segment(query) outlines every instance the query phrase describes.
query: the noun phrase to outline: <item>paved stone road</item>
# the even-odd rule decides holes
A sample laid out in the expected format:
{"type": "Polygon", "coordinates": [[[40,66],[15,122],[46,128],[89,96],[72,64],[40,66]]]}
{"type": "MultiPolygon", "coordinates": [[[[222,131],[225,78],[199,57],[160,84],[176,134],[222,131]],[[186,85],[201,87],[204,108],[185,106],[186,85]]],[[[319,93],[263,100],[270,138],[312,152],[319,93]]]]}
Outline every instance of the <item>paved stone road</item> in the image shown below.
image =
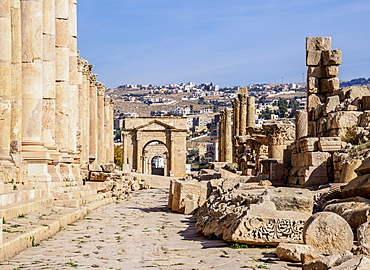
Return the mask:
{"type": "Polygon", "coordinates": [[[297,265],[276,260],[273,249],[262,248],[232,249],[224,242],[220,240],[210,240],[195,231],[195,224],[191,217],[170,212],[166,206],[167,202],[167,190],[153,189],[134,192],[131,198],[120,199],[115,203],[96,209],[82,220],[72,224],[51,238],[42,242],[39,247],[33,247],[22,252],[4,265],[0,266],[0,269],[72,269],[145,269],[149,268],[164,269],[238,269],[242,268],[257,269],[300,269],[297,265]]]}

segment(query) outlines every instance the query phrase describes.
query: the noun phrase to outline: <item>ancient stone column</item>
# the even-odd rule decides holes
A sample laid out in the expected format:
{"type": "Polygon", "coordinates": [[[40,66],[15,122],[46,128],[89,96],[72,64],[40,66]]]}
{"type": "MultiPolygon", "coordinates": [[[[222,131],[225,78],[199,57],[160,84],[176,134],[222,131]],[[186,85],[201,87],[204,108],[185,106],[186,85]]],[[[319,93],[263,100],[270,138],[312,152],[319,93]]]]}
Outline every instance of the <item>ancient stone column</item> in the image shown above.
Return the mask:
{"type": "Polygon", "coordinates": [[[12,91],[11,96],[12,96],[11,103],[11,125],[10,140],[20,142],[22,139],[22,73],[22,52],[21,48],[22,44],[21,23],[21,15],[20,0],[11,1],[11,27],[12,37],[11,46],[12,78],[11,87],[12,91]]]}
{"type": "Polygon", "coordinates": [[[220,162],[225,162],[225,133],[224,135],[225,127],[225,113],[223,110],[220,115],[219,130],[219,158],[220,162]]]}
{"type": "Polygon", "coordinates": [[[297,110],[295,116],[295,128],[296,140],[298,140],[304,137],[307,137],[308,133],[308,113],[305,111],[297,110]]]}
{"type": "Polygon", "coordinates": [[[248,97],[247,98],[247,127],[255,127],[255,98],[250,96],[248,97]]]}
{"type": "Polygon", "coordinates": [[[77,149],[77,145],[79,110],[78,106],[79,104],[78,79],[78,75],[77,60],[78,56],[77,47],[77,13],[76,0],[68,0],[68,4],[69,8],[68,13],[69,39],[69,90],[70,94],[69,105],[69,130],[70,134],[69,138],[68,147],[71,154],[76,154],[77,149]]]}
{"type": "Polygon", "coordinates": [[[25,0],[21,0],[21,14],[22,36],[22,47],[23,97],[22,99],[23,103],[23,143],[36,145],[41,144],[42,132],[42,124],[43,74],[43,66],[42,62],[43,54],[43,38],[42,27],[43,23],[42,16],[42,0],[33,0],[29,1],[25,0]]]}
{"type": "Polygon", "coordinates": [[[225,152],[225,162],[231,163],[232,161],[233,163],[233,156],[232,137],[232,109],[230,108],[226,108],[225,111],[225,130],[224,134],[225,140],[224,138],[225,152]]]}
{"type": "Polygon", "coordinates": [[[105,149],[106,147],[104,137],[105,133],[104,126],[105,122],[104,117],[104,103],[105,85],[99,82],[96,83],[97,89],[97,104],[98,102],[97,109],[98,109],[97,114],[97,124],[98,144],[98,149],[97,158],[98,162],[105,162],[105,149]]]}
{"type": "Polygon", "coordinates": [[[240,104],[240,115],[239,120],[240,118],[240,124],[239,128],[240,128],[239,134],[240,136],[244,136],[246,135],[247,119],[247,96],[243,94],[239,94],[240,104]]]}
{"type": "Polygon", "coordinates": [[[98,136],[97,131],[98,131],[97,127],[98,123],[97,123],[98,101],[96,84],[96,80],[97,74],[91,73],[90,76],[89,98],[90,102],[90,109],[89,114],[90,118],[89,139],[90,137],[89,144],[89,159],[92,160],[96,160],[97,158],[98,136]]]}
{"type": "Polygon", "coordinates": [[[69,32],[69,4],[68,0],[55,0],[56,30],[56,107],[56,121],[58,124],[56,125],[55,138],[57,144],[63,153],[68,153],[69,137],[71,136],[69,127],[70,99],[69,95],[70,91],[69,84],[69,41],[70,37],[69,32]]]}
{"type": "Polygon", "coordinates": [[[233,135],[235,136],[239,136],[240,128],[240,103],[238,98],[235,98],[233,101],[233,135]]]}
{"type": "Polygon", "coordinates": [[[80,59],[80,63],[81,73],[79,93],[79,123],[80,139],[79,139],[81,162],[83,164],[87,164],[89,161],[89,154],[90,120],[90,114],[89,116],[90,108],[90,103],[89,99],[90,95],[90,67],[87,61],[81,58],[80,59]]]}
{"type": "Polygon", "coordinates": [[[55,37],[55,0],[44,0],[43,3],[43,74],[43,124],[42,137],[46,147],[50,150],[56,150],[55,139],[55,101],[56,96],[55,89],[55,62],[56,58],[55,37]]]}
{"type": "Polygon", "coordinates": [[[105,142],[105,161],[103,162],[113,162],[114,160],[114,155],[113,134],[113,104],[114,104],[112,99],[108,97],[104,97],[104,126],[105,134],[104,138],[105,142]]]}
{"type": "Polygon", "coordinates": [[[5,160],[10,160],[10,138],[11,130],[10,132],[11,122],[11,105],[12,83],[12,36],[11,32],[12,28],[11,21],[11,11],[10,0],[0,0],[0,27],[1,31],[0,52],[0,96],[1,118],[0,122],[1,126],[0,147],[0,159],[5,160]]]}

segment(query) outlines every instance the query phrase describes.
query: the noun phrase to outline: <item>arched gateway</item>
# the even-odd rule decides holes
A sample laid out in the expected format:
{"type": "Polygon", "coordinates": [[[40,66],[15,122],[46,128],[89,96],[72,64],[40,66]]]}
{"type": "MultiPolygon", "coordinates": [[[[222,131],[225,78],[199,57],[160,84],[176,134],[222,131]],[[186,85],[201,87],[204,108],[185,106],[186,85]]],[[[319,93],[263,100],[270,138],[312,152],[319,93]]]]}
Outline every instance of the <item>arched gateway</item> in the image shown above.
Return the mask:
{"type": "Polygon", "coordinates": [[[186,118],[176,117],[163,117],[159,118],[151,117],[129,117],[124,120],[122,133],[123,149],[123,162],[130,165],[136,172],[147,174],[152,174],[168,176],[182,177],[186,176],[186,136],[187,132],[186,123],[186,118]]]}

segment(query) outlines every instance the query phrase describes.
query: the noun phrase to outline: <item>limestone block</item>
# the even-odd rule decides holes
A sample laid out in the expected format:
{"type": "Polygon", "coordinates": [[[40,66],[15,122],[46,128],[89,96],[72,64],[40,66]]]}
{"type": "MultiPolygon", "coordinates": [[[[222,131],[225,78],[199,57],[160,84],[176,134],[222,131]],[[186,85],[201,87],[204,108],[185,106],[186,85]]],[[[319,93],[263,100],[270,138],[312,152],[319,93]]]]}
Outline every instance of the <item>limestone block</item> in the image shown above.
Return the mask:
{"type": "Polygon", "coordinates": [[[336,90],[339,89],[339,78],[337,77],[332,77],[334,78],[321,79],[320,82],[320,92],[323,93],[332,93],[336,90]]]}
{"type": "Polygon", "coordinates": [[[301,263],[304,264],[305,264],[311,261],[319,259],[325,257],[325,255],[324,254],[314,253],[316,252],[312,252],[310,253],[302,253],[301,256],[301,263]]]}
{"type": "Polygon", "coordinates": [[[339,96],[331,96],[327,98],[327,102],[326,102],[324,111],[323,115],[326,116],[327,116],[328,113],[333,112],[335,111],[337,106],[340,104],[340,100],[339,96]]]}
{"type": "Polygon", "coordinates": [[[370,96],[364,96],[362,97],[362,101],[363,109],[366,110],[370,110],[370,96]]]}
{"type": "Polygon", "coordinates": [[[326,50],[326,51],[331,49],[331,38],[329,37],[306,37],[306,51],[315,50],[326,50]]]}
{"type": "Polygon", "coordinates": [[[366,222],[357,227],[357,236],[358,244],[361,245],[370,244],[370,222],[366,222]]]}
{"type": "Polygon", "coordinates": [[[318,142],[319,150],[325,152],[330,152],[339,151],[341,150],[342,142],[340,137],[320,137],[318,142]]]}
{"type": "Polygon", "coordinates": [[[97,172],[101,172],[102,170],[102,169],[99,163],[92,163],[88,165],[88,170],[90,171],[97,172]]]}
{"type": "Polygon", "coordinates": [[[317,130],[319,134],[322,133],[324,133],[328,131],[328,118],[326,117],[321,117],[318,122],[318,126],[317,130]]]}
{"type": "Polygon", "coordinates": [[[305,178],[304,185],[306,187],[316,187],[318,186],[327,184],[329,182],[328,177],[328,169],[325,162],[322,165],[318,166],[309,166],[305,171],[304,180],[305,178]]]}
{"type": "Polygon", "coordinates": [[[352,230],[348,223],[340,216],[334,213],[328,212],[319,212],[309,218],[306,223],[303,229],[303,235],[304,243],[310,245],[318,251],[318,252],[326,254],[336,254],[347,251],[350,251],[353,245],[353,239],[354,241],[352,230]]]}
{"type": "Polygon", "coordinates": [[[323,104],[319,104],[314,110],[313,108],[313,118],[311,118],[316,120],[319,119],[324,116],[325,116],[324,113],[326,106],[326,104],[325,103],[321,103],[323,104]]]}
{"type": "Polygon", "coordinates": [[[285,243],[281,243],[277,246],[276,250],[277,256],[278,256],[280,260],[295,261],[300,262],[301,260],[301,255],[306,253],[310,253],[314,252],[313,248],[312,247],[308,245],[296,244],[285,243]]]}
{"type": "Polygon", "coordinates": [[[319,79],[317,77],[313,77],[311,76],[307,78],[307,93],[311,94],[315,93],[319,93],[319,79]]]}
{"type": "Polygon", "coordinates": [[[308,78],[308,82],[312,77],[316,78],[318,78],[320,79],[325,77],[325,68],[321,66],[309,66],[307,72],[308,78]]]}
{"type": "Polygon", "coordinates": [[[359,167],[355,169],[356,173],[360,174],[361,175],[367,174],[370,173],[370,158],[366,158],[368,159],[365,159],[359,167]]]}
{"type": "Polygon", "coordinates": [[[367,198],[370,198],[370,175],[366,174],[366,175],[359,176],[352,180],[342,189],[341,193],[344,198],[360,196],[367,198]]]}
{"type": "Polygon", "coordinates": [[[325,66],[334,65],[338,65],[342,64],[342,51],[341,49],[337,49],[335,50],[323,51],[322,54],[322,64],[325,66]]]}
{"type": "Polygon", "coordinates": [[[312,194],[305,192],[300,195],[301,189],[294,189],[267,187],[262,188],[257,186],[257,189],[241,189],[236,188],[226,193],[220,194],[213,193],[207,201],[198,211],[196,215],[197,224],[196,225],[197,230],[205,235],[213,233],[226,241],[233,241],[241,243],[264,245],[276,245],[281,242],[302,243],[301,230],[305,221],[310,214],[306,213],[307,209],[307,205],[312,205],[312,194]],[[289,227],[289,230],[280,230],[284,227],[289,227]]]}
{"type": "Polygon", "coordinates": [[[56,80],[59,81],[66,81],[66,83],[69,79],[69,49],[67,48],[61,48],[57,47],[56,50],[56,74],[55,72],[56,80]]]}
{"type": "Polygon", "coordinates": [[[66,21],[69,17],[69,1],[61,0],[56,0],[55,3],[56,14],[56,18],[61,19],[65,19],[66,21]]]}
{"type": "Polygon", "coordinates": [[[364,111],[360,121],[360,126],[363,127],[370,127],[370,110],[365,110],[367,111],[364,111]]]}
{"type": "Polygon", "coordinates": [[[343,163],[342,168],[340,175],[340,177],[338,183],[347,183],[357,177],[355,170],[357,168],[361,165],[362,161],[359,159],[349,159],[351,160],[347,160],[343,163]]]}
{"type": "Polygon", "coordinates": [[[358,111],[340,111],[338,112],[333,112],[328,114],[328,128],[331,129],[339,129],[352,128],[352,127],[360,124],[361,116],[362,116],[362,112],[358,111]]]}
{"type": "Polygon", "coordinates": [[[370,266],[369,261],[370,260],[365,257],[361,258],[353,258],[346,260],[339,265],[338,265],[329,269],[333,270],[362,270],[369,269],[370,266]]]}
{"type": "Polygon", "coordinates": [[[356,228],[362,224],[367,222],[370,221],[370,207],[364,207],[364,208],[349,210],[345,211],[341,216],[347,221],[352,228],[356,228]]]}
{"type": "Polygon", "coordinates": [[[104,171],[102,172],[107,172],[109,173],[114,171],[116,167],[117,166],[113,163],[103,163],[99,165],[102,167],[100,168],[104,171]]]}
{"type": "Polygon", "coordinates": [[[321,57],[322,51],[318,50],[308,50],[306,56],[306,65],[309,66],[317,66],[321,65],[321,57]]]}
{"type": "Polygon", "coordinates": [[[361,85],[363,86],[351,86],[340,89],[336,91],[335,90],[335,94],[339,95],[341,102],[342,102],[346,99],[350,99],[361,98],[364,96],[370,96],[370,89],[365,85],[361,85]]]}
{"type": "Polygon", "coordinates": [[[334,77],[338,77],[339,71],[339,66],[333,65],[329,66],[326,66],[325,69],[325,77],[329,78],[334,77]]]}
{"type": "Polygon", "coordinates": [[[199,208],[198,207],[198,203],[196,199],[192,196],[190,197],[191,198],[187,197],[185,199],[184,214],[186,215],[190,215],[194,213],[195,209],[199,208]]]}
{"type": "Polygon", "coordinates": [[[319,138],[313,137],[307,137],[309,138],[304,138],[300,140],[300,148],[302,152],[313,152],[318,150],[318,144],[319,138]]]}
{"type": "Polygon", "coordinates": [[[184,213],[185,209],[186,201],[189,200],[194,200],[197,202],[197,206],[198,206],[199,198],[208,196],[203,194],[201,196],[200,192],[205,192],[204,189],[200,189],[200,184],[198,181],[192,180],[176,180],[178,181],[173,181],[173,186],[172,205],[171,209],[175,212],[184,213]]]}
{"type": "Polygon", "coordinates": [[[98,172],[90,172],[90,175],[89,180],[92,181],[98,181],[103,182],[107,181],[107,179],[112,177],[114,175],[110,173],[98,172]]]}
{"type": "Polygon", "coordinates": [[[321,270],[334,269],[333,266],[334,268],[337,264],[335,263],[343,256],[340,254],[336,254],[338,255],[326,256],[322,257],[314,260],[312,260],[304,264],[303,263],[302,269],[305,270],[321,270]]]}
{"type": "Polygon", "coordinates": [[[319,104],[324,103],[325,103],[325,97],[323,95],[317,94],[312,94],[308,96],[307,109],[316,108],[319,104]]]}

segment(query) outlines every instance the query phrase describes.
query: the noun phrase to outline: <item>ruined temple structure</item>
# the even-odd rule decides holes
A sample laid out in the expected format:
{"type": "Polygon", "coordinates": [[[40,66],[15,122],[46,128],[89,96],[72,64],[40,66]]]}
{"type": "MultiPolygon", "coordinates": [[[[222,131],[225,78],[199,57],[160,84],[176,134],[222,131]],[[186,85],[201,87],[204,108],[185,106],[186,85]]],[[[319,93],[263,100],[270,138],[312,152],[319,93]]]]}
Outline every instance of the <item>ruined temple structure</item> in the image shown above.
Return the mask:
{"type": "MultiPolygon", "coordinates": [[[[113,179],[114,164],[113,129],[113,100],[105,95],[105,85],[96,80],[97,75],[92,72],[92,65],[80,57],[77,48],[77,33],[76,0],[0,0],[0,21],[1,28],[0,55],[0,116],[1,125],[0,148],[0,216],[3,220],[0,224],[31,214],[36,211],[42,212],[57,206],[46,225],[37,227],[37,221],[32,230],[24,225],[23,234],[13,235],[0,232],[0,260],[10,257],[20,250],[58,231],[61,227],[82,216],[89,210],[111,201],[111,193],[96,193],[105,189],[104,184],[94,183],[88,184],[90,171],[98,172],[113,179]]],[[[103,183],[106,179],[98,179],[103,183]]]]}

